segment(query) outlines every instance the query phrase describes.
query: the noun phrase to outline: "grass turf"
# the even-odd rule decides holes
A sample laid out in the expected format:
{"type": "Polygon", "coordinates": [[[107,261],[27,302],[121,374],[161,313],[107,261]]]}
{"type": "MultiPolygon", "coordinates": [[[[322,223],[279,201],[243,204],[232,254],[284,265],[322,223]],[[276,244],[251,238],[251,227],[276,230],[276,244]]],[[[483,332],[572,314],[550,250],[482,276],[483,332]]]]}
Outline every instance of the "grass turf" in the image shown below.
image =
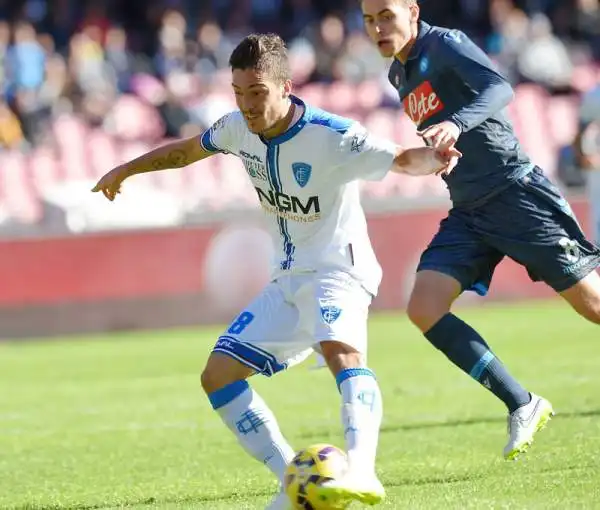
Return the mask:
{"type": "MultiPolygon", "coordinates": [[[[51,341],[0,343],[0,508],[39,509],[153,508],[170,509],[262,509],[277,488],[267,470],[244,454],[211,409],[199,386],[199,372],[220,329],[194,329],[112,334],[51,341]]],[[[547,509],[600,508],[600,344],[600,329],[581,319],[560,302],[489,306],[460,312],[486,337],[498,355],[528,388],[551,399],[558,414],[547,429],[541,432],[527,457],[510,464],[500,458],[505,439],[504,406],[438,354],[401,315],[375,315],[370,322],[370,367],[376,371],[384,394],[385,417],[380,441],[379,472],[389,497],[379,508],[399,509],[500,508],[547,509]]],[[[332,378],[326,370],[308,371],[312,361],[276,377],[276,381],[257,377],[251,382],[273,408],[288,439],[297,448],[316,442],[330,442],[343,447],[339,421],[339,397],[332,378]]]]}

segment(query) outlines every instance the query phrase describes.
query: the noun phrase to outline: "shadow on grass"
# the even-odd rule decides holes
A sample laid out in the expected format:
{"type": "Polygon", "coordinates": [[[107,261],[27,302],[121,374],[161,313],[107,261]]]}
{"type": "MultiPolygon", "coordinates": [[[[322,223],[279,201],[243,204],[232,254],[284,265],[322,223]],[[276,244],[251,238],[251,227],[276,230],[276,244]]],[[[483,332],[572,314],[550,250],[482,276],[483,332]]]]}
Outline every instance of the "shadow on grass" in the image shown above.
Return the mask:
{"type": "MultiPolygon", "coordinates": [[[[442,421],[428,421],[408,423],[389,424],[381,428],[381,434],[393,433],[400,431],[405,431],[435,429],[440,429],[471,426],[486,424],[502,424],[506,423],[506,415],[499,417],[476,417],[465,419],[442,421]]],[[[600,409],[596,410],[563,412],[558,412],[554,419],[557,420],[582,418],[600,416],[600,409]]],[[[323,429],[306,431],[295,436],[301,439],[321,438],[337,434],[337,429],[333,428],[329,429],[323,429]]]]}
{"type": "MultiPolygon", "coordinates": [[[[238,493],[219,494],[204,496],[188,496],[173,498],[147,498],[134,501],[128,501],[114,506],[100,505],[69,505],[68,507],[60,505],[26,505],[10,508],[5,510],[66,510],[97,510],[111,508],[121,508],[125,509],[130,507],[172,504],[187,504],[230,501],[234,502],[240,498],[256,498],[273,495],[272,491],[266,490],[257,490],[238,493]]],[[[382,427],[382,434],[392,433],[402,431],[460,427],[505,422],[505,418],[482,417],[459,420],[417,422],[393,425],[382,427]]],[[[490,473],[467,473],[456,475],[423,477],[416,479],[403,478],[382,480],[387,487],[420,486],[449,484],[470,482],[490,478],[490,473]]],[[[584,465],[578,464],[569,466],[556,466],[538,469],[537,473],[556,473],[592,469],[597,469],[599,465],[584,465]]],[[[557,414],[556,419],[574,419],[600,416],[600,409],[594,410],[565,412],[557,414]]],[[[318,437],[322,440],[334,434],[333,429],[320,429],[297,435],[298,438],[309,439],[318,437]]]]}

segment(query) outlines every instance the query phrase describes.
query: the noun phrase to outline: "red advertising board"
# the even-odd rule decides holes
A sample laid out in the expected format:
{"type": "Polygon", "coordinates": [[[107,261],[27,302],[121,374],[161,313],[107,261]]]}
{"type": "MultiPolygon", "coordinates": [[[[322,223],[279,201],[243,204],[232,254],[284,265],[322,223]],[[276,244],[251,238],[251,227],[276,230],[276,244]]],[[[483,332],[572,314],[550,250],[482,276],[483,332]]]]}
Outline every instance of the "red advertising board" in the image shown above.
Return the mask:
{"type": "MultiPolygon", "coordinates": [[[[0,312],[7,319],[17,314],[25,320],[26,310],[68,306],[75,323],[78,306],[96,306],[96,316],[103,306],[109,315],[115,307],[106,307],[107,303],[151,302],[158,307],[190,297],[203,304],[202,314],[192,306],[187,312],[192,315],[173,322],[193,323],[214,320],[219,321],[238,310],[268,279],[269,240],[259,226],[246,220],[242,223],[197,228],[84,235],[60,238],[7,241],[0,243],[0,267],[3,275],[0,290],[0,312]]],[[[445,214],[444,209],[374,215],[369,218],[369,232],[385,274],[379,294],[374,304],[375,309],[400,309],[405,306],[419,256],[445,214]]],[[[547,297],[553,294],[544,284],[532,284],[525,271],[515,263],[505,260],[498,268],[489,297],[493,299],[513,299],[547,297]]],[[[576,201],[573,208],[586,226],[587,207],[583,201],[576,201]]],[[[130,327],[144,326],[144,319],[129,321],[130,327]]],[[[108,319],[96,322],[99,326],[111,323],[108,319]]],[[[44,330],[30,325],[25,331],[44,330]]],[[[9,332],[14,335],[16,327],[14,323],[9,332]]],[[[0,324],[0,336],[6,335],[0,324]]]]}

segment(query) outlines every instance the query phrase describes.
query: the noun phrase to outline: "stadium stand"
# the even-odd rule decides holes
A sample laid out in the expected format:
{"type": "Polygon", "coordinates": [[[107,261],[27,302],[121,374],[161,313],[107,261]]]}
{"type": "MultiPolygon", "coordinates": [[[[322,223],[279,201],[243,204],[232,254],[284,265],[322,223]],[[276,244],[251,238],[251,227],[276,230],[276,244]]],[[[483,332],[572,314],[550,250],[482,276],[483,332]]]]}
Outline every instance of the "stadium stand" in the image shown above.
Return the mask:
{"type": "MultiPolygon", "coordinates": [[[[125,3],[108,1],[30,0],[0,4],[0,71],[3,94],[0,104],[0,235],[38,235],[45,232],[76,232],[114,228],[175,225],[208,220],[218,213],[258,207],[242,166],[234,157],[218,156],[180,171],[143,175],[128,185],[127,199],[111,208],[87,192],[96,179],[112,167],[174,137],[198,133],[236,105],[230,92],[227,58],[234,43],[251,30],[275,30],[287,37],[298,94],[311,104],[363,121],[370,129],[405,144],[419,143],[413,126],[400,111],[393,91],[385,82],[386,66],[362,35],[356,1],[265,0],[162,1],[125,3]]],[[[463,28],[490,53],[515,86],[516,96],[509,112],[526,150],[549,174],[556,176],[558,154],[575,136],[579,95],[600,81],[600,3],[596,0],[560,1],[452,0],[442,9],[434,2],[423,2],[423,17],[436,23],[463,28]],[[543,72],[534,63],[545,63],[543,72]]],[[[409,204],[445,195],[444,185],[438,178],[416,179],[391,174],[380,183],[363,183],[363,195],[372,203],[385,199],[409,204]]]]}

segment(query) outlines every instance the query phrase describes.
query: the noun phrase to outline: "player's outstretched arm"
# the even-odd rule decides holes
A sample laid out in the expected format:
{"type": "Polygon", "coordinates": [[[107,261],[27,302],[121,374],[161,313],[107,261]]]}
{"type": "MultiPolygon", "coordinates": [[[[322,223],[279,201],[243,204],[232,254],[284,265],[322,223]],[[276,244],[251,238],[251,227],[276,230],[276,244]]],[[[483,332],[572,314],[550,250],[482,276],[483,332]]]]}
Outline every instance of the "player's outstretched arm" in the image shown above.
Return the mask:
{"type": "Polygon", "coordinates": [[[120,191],[120,187],[124,180],[136,174],[169,169],[181,168],[214,154],[204,149],[200,143],[199,137],[195,136],[163,145],[137,158],[116,167],[103,176],[92,190],[92,192],[102,192],[108,200],[113,201],[115,197],[120,191]]]}
{"type": "Polygon", "coordinates": [[[457,149],[453,147],[442,150],[426,147],[421,147],[407,149],[399,148],[391,169],[394,173],[400,173],[415,176],[421,176],[433,174],[440,175],[444,175],[449,174],[456,165],[459,159],[462,155],[457,149]]]}
{"type": "Polygon", "coordinates": [[[451,115],[450,120],[460,128],[460,132],[468,132],[508,105],[513,98],[514,92],[510,84],[497,72],[488,56],[462,32],[453,31],[445,36],[439,43],[435,57],[450,68],[463,79],[465,83],[474,93],[472,100],[451,115]]]}

